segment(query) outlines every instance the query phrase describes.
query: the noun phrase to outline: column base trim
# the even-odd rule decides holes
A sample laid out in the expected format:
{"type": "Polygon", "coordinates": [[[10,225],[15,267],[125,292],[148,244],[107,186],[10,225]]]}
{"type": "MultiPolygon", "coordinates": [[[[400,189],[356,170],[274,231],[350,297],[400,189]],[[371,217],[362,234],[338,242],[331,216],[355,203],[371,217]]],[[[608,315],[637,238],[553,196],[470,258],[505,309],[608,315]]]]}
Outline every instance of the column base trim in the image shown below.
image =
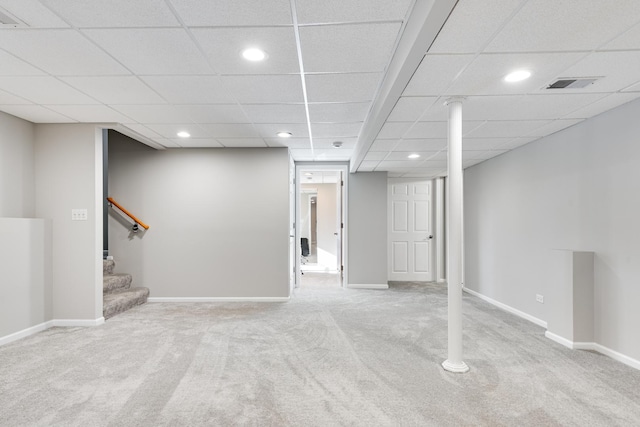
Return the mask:
{"type": "Polygon", "coordinates": [[[445,370],[449,372],[456,373],[464,373],[468,372],[470,368],[469,367],[466,363],[462,361],[460,362],[451,362],[451,361],[447,359],[441,364],[444,369],[445,370]]]}

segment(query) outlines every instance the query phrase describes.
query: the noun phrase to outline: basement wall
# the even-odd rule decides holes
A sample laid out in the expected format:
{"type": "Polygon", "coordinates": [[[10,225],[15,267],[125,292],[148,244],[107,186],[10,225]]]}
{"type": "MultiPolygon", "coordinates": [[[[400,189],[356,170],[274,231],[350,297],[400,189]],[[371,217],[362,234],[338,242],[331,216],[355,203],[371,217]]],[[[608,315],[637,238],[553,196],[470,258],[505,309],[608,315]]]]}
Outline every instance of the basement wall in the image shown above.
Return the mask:
{"type": "Polygon", "coordinates": [[[593,339],[596,344],[640,361],[640,340],[637,335],[640,322],[640,169],[637,164],[640,157],[640,101],[635,101],[465,170],[465,235],[466,287],[483,295],[543,321],[561,318],[564,314],[556,312],[553,296],[561,285],[557,268],[558,249],[594,252],[593,339]],[[545,296],[543,304],[536,302],[536,293],[545,296]]]}
{"type": "Polygon", "coordinates": [[[349,175],[348,204],[348,241],[349,285],[369,285],[386,286],[388,277],[387,266],[387,172],[364,172],[349,175]]]}
{"type": "Polygon", "coordinates": [[[116,271],[132,273],[134,286],[150,287],[150,298],[289,298],[289,191],[288,187],[289,161],[287,148],[255,149],[204,149],[154,150],[113,131],[109,135],[109,189],[111,197],[151,227],[147,232],[132,233],[128,222],[114,211],[109,213],[109,249],[116,263],[116,271]]]}

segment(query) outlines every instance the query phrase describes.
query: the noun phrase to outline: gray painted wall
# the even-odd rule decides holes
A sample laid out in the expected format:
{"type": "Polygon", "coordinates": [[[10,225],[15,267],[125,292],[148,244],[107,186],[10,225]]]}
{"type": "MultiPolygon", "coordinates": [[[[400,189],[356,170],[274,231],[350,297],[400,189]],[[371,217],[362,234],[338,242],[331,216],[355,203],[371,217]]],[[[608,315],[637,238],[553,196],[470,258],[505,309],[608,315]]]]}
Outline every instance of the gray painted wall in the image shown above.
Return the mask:
{"type": "Polygon", "coordinates": [[[35,126],[31,123],[7,114],[0,112],[0,217],[11,217],[18,218],[33,217],[35,213],[34,151],[35,126]]]}
{"type": "Polygon", "coordinates": [[[466,286],[491,298],[543,320],[556,315],[548,311],[554,304],[539,304],[535,299],[536,293],[551,297],[562,273],[554,269],[554,248],[594,252],[594,338],[597,343],[633,358],[640,359],[640,345],[637,328],[640,323],[640,243],[640,199],[639,195],[640,172],[637,163],[640,158],[640,101],[635,101],[545,138],[468,169],[465,173],[465,232],[466,286]]]}
{"type": "Polygon", "coordinates": [[[110,253],[116,261],[116,271],[133,273],[134,285],[150,287],[151,297],[288,297],[289,218],[288,149],[188,149],[157,151],[112,132],[109,141],[109,195],[151,227],[148,231],[133,235],[120,218],[111,212],[109,222],[110,253]]]}
{"type": "Polygon", "coordinates": [[[387,284],[387,172],[363,172],[349,175],[348,184],[348,242],[349,284],[387,284]]]}
{"type": "Polygon", "coordinates": [[[0,338],[46,322],[52,319],[51,288],[51,230],[49,221],[40,219],[8,218],[0,218],[0,263],[2,274],[2,286],[0,286],[0,338]]]}
{"type": "Polygon", "coordinates": [[[58,319],[69,319],[94,321],[102,317],[102,214],[101,201],[102,197],[101,132],[94,124],[49,124],[36,126],[35,161],[36,217],[50,219],[52,224],[53,306],[53,318],[58,319]],[[71,221],[71,209],[88,209],[88,221],[71,221]]]}

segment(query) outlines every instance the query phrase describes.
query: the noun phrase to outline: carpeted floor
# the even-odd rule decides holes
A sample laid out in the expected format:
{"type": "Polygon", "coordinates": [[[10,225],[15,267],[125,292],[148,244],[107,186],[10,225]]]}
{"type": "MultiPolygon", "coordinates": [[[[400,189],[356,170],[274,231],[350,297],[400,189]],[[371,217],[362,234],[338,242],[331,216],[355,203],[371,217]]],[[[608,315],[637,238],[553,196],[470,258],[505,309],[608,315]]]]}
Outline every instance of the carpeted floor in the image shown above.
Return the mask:
{"type": "Polygon", "coordinates": [[[544,330],[470,296],[464,295],[465,360],[472,370],[466,374],[446,373],[439,364],[446,358],[446,289],[439,285],[413,283],[395,284],[385,291],[347,290],[338,288],[302,287],[289,303],[149,303],[112,318],[103,326],[91,328],[54,328],[0,348],[0,426],[221,426],[244,425],[267,426],[445,426],[449,425],[518,426],[640,426],[640,372],[596,353],[569,350],[543,337],[544,330]]]}

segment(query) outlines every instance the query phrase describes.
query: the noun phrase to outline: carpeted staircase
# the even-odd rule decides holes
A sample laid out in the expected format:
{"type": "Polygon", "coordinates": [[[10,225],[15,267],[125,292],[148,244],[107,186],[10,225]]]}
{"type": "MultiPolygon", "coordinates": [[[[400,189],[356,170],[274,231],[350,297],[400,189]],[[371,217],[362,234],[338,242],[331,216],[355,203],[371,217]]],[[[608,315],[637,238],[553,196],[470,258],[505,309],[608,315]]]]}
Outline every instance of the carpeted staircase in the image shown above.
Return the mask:
{"type": "Polygon", "coordinates": [[[131,274],[113,273],[115,262],[112,260],[103,260],[103,317],[107,319],[136,306],[146,303],[149,293],[149,289],[144,287],[131,287],[132,278],[131,274]]]}

